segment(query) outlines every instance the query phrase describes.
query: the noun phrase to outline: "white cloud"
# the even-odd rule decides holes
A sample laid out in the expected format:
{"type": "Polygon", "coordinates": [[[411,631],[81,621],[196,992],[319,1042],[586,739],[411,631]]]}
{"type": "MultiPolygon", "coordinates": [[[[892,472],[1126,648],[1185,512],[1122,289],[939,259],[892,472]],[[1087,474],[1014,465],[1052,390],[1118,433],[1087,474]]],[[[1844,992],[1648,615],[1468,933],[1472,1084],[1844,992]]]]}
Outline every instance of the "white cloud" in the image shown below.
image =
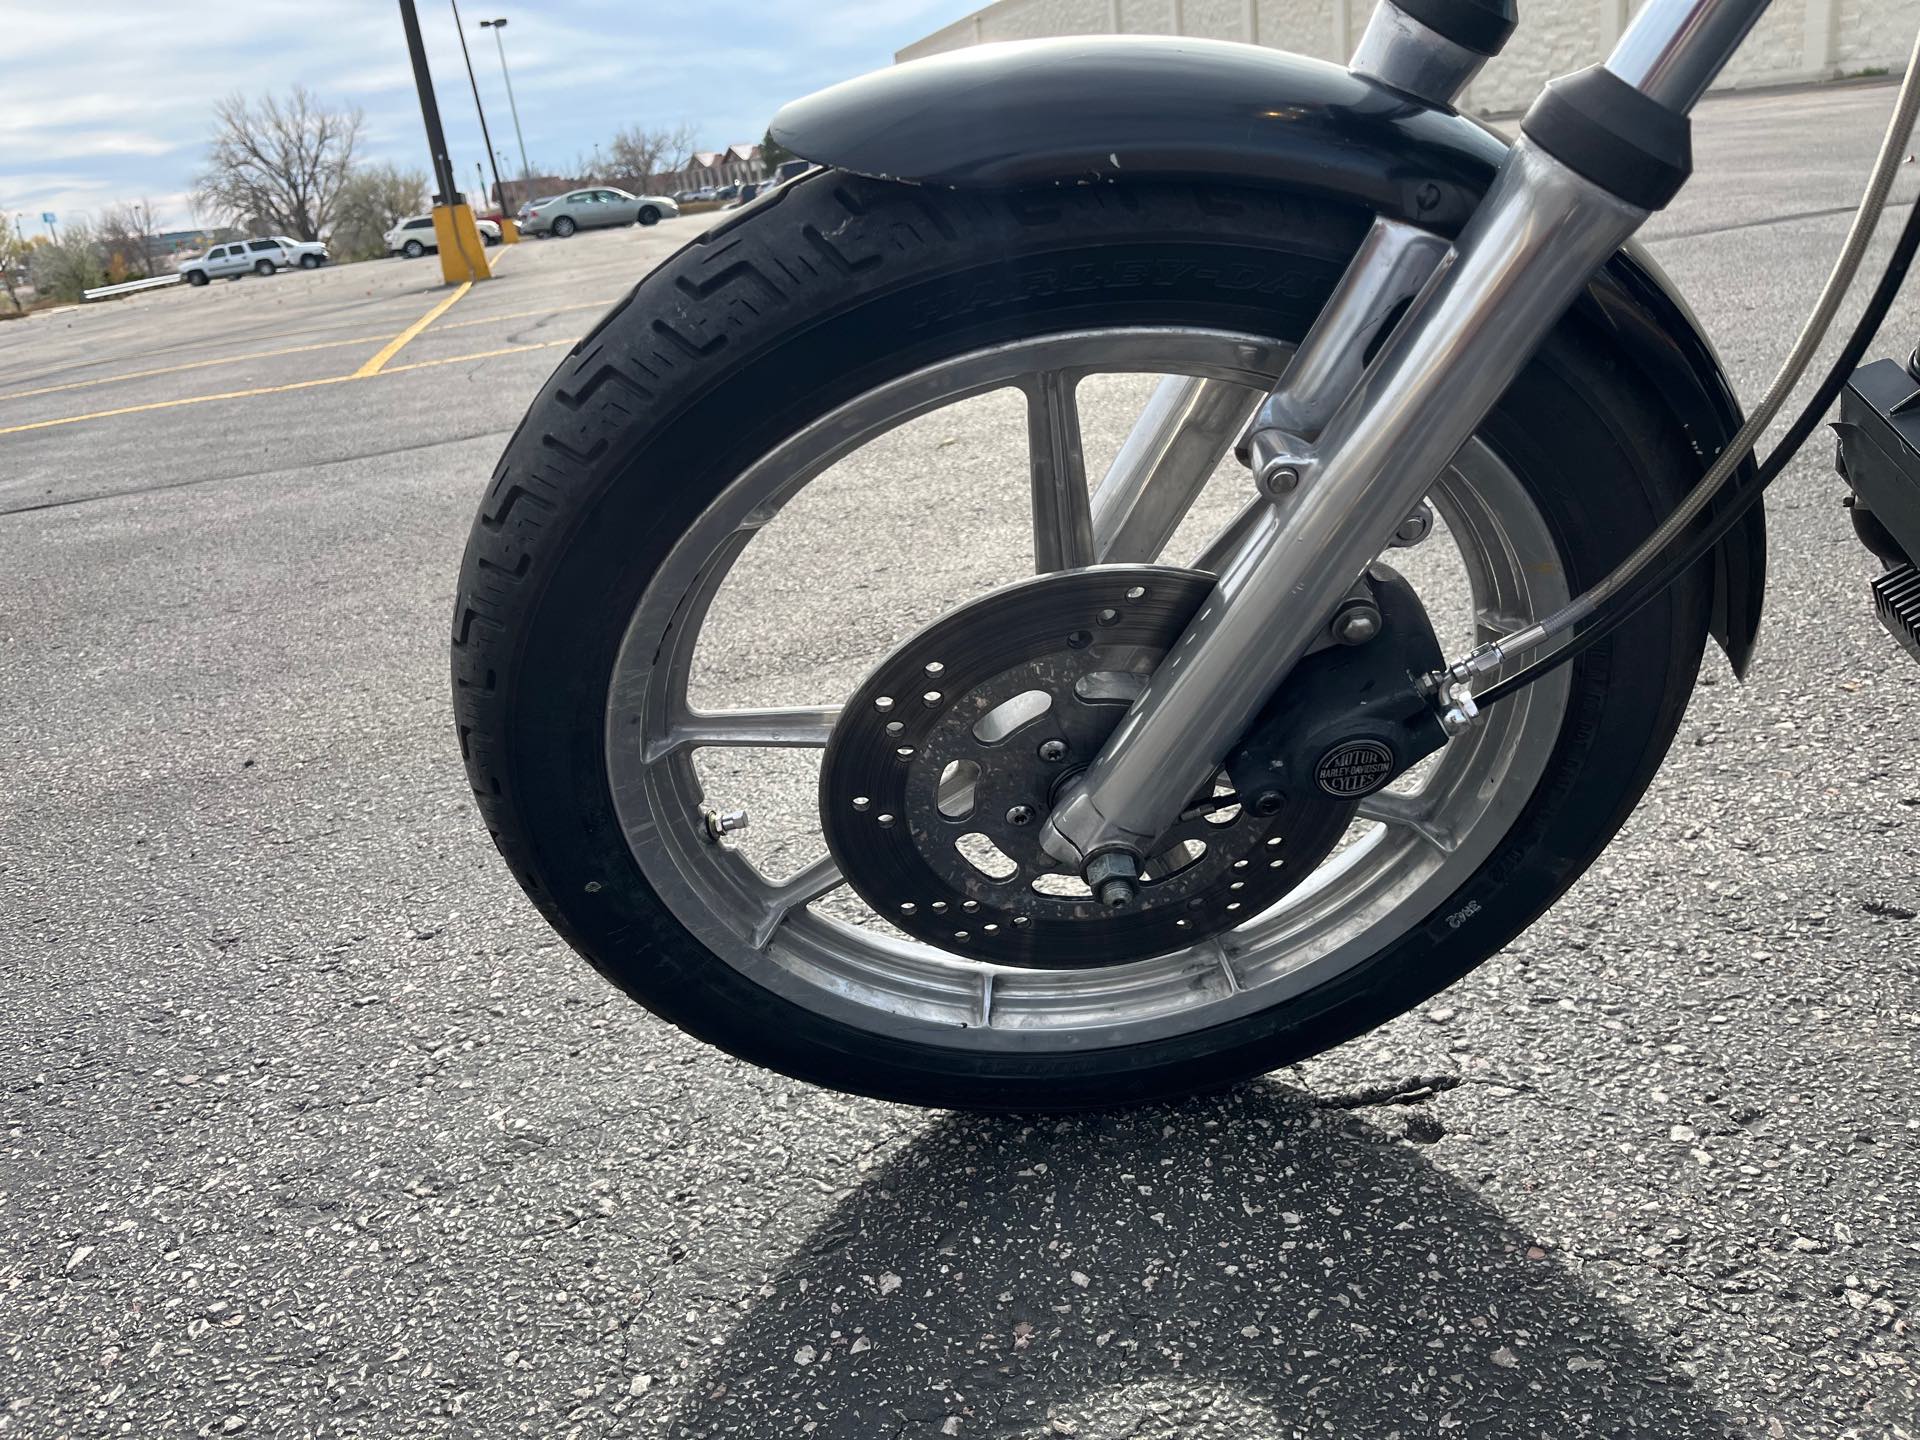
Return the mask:
{"type": "MultiPolygon", "coordinates": [[[[301,82],[332,103],[357,104],[365,111],[367,155],[425,168],[425,144],[398,17],[392,5],[361,0],[302,0],[302,4],[227,7],[216,26],[180,26],[155,20],[172,13],[140,0],[91,0],[84,6],[10,5],[6,18],[7,84],[0,88],[0,210],[32,212],[83,203],[89,208],[144,194],[176,197],[166,223],[189,223],[185,197],[202,157],[214,102],[231,92],[277,91],[301,82]]],[[[472,57],[496,148],[517,155],[494,43],[476,20],[504,12],[511,22],[504,35],[529,156],[535,166],[566,166],[624,125],[693,123],[703,147],[757,138],[781,101],[888,62],[894,50],[975,8],[965,0],[667,0],[638,7],[621,0],[550,0],[533,7],[502,0],[470,0],[465,16],[472,57]]],[[[450,15],[429,3],[420,16],[457,174],[468,176],[484,153],[450,15]]]]}

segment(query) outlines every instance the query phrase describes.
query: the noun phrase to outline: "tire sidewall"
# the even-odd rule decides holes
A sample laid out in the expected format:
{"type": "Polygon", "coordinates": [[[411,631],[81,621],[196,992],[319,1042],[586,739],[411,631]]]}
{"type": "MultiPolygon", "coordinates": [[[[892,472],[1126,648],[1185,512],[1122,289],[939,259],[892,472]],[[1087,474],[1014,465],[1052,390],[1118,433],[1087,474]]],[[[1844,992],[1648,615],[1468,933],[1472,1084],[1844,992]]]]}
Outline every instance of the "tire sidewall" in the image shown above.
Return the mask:
{"type": "MultiPolygon", "coordinates": [[[[1043,1054],[983,1052],[861,1031],[775,996],[705,950],[656,895],[629,851],[609,793],[603,740],[608,678],[629,616],[674,542],[726,482],[798,426],[888,377],[980,346],[1102,324],[1202,323],[1295,341],[1311,322],[1366,226],[1362,213],[1261,196],[1237,244],[1223,244],[1217,215],[1199,218],[1184,236],[1151,212],[1181,208],[1163,196],[1142,196],[1137,236],[1125,222],[1051,228],[1027,223],[1029,197],[952,208],[980,225],[932,246],[926,269],[874,285],[839,311],[770,335],[758,353],[737,358],[633,447],[606,447],[607,462],[547,525],[564,524],[566,564],[548,563],[513,629],[506,684],[492,702],[503,741],[488,770],[513,831],[501,845],[547,918],[612,981],[679,1026],[744,1058],[820,1083],[890,1099],[985,1108],[1072,1108],[1183,1093],[1266,1071],[1371,1028],[1452,983],[1530,923],[1601,850],[1646,785],[1676,726],[1705,632],[1700,586],[1690,583],[1654,604],[1574,665],[1567,716],[1539,787],[1509,832],[1466,885],[1380,954],[1288,1002],[1220,1025],[1151,1043],[1043,1054]],[[1091,284],[1142,273],[1163,284],[1091,284]],[[941,266],[960,250],[974,263],[941,266]]],[[[1536,498],[1579,590],[1625,554],[1669,509],[1685,467],[1669,436],[1635,434],[1655,409],[1606,367],[1599,340],[1569,319],[1481,432],[1536,498]]],[[[580,411],[562,399],[581,368],[576,355],[550,383],[503,462],[502,476],[552,463],[552,441],[586,454],[580,411]]],[[[582,343],[588,364],[648,325],[686,323],[671,275],[656,273],[615,321],[582,343]]]]}

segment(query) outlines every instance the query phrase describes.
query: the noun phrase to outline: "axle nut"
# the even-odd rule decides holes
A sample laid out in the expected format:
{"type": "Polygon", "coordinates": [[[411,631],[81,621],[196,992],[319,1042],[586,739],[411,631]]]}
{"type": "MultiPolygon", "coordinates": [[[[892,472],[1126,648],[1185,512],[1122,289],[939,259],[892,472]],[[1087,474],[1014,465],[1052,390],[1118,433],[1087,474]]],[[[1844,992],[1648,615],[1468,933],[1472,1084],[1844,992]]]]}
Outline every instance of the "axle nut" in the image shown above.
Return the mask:
{"type": "Polygon", "coordinates": [[[1109,850],[1096,855],[1086,866],[1083,877],[1098,903],[1107,908],[1118,909],[1130,904],[1137,897],[1140,862],[1132,853],[1124,850],[1109,850]]]}

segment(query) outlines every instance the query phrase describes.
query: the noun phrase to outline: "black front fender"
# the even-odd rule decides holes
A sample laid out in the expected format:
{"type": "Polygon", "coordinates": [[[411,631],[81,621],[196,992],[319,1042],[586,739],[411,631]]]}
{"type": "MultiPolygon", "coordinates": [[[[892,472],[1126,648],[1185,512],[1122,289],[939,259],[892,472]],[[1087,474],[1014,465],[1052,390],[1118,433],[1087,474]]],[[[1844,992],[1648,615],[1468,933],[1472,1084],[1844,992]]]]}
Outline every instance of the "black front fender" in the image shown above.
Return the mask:
{"type": "MultiPolygon", "coordinates": [[[[1261,47],[1187,38],[1102,36],[979,46],[869,74],[787,105],[774,119],[770,137],[803,159],[878,178],[957,188],[1002,188],[1155,179],[1209,180],[1307,191],[1452,235],[1471,215],[1503,159],[1509,142],[1488,128],[1448,110],[1432,108],[1328,64],[1261,47]]],[[[1704,469],[1740,428],[1741,408],[1708,341],[1664,276],[1638,246],[1627,246],[1598,275],[1579,306],[1612,336],[1623,359],[1661,395],[1704,469]]],[[[1758,503],[1716,549],[1713,631],[1738,673],[1745,674],[1755,644],[1764,596],[1765,531],[1758,503]]],[[[1751,456],[1722,503],[1754,480],[1751,456]]]]}

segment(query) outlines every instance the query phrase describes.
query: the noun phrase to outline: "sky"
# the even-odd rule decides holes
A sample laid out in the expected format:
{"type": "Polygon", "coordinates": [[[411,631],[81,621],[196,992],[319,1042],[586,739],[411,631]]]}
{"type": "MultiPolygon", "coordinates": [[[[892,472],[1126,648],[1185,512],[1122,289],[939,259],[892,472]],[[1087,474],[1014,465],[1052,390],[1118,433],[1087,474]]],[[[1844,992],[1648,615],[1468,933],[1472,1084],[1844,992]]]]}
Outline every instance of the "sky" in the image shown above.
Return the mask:
{"type": "MultiPolygon", "coordinates": [[[[303,0],[255,5],[153,0],[0,0],[0,49],[6,56],[7,83],[0,87],[0,208],[37,229],[42,211],[77,219],[123,201],[150,200],[162,229],[196,224],[189,192],[204,156],[215,101],[238,90],[251,96],[303,83],[325,101],[364,110],[363,156],[428,170],[427,151],[396,0],[303,0]]],[[[704,150],[760,138],[781,102],[891,62],[894,51],[979,7],[978,0],[468,0],[460,7],[495,148],[518,163],[494,35],[477,27],[479,19],[506,16],[505,44],[529,160],[560,174],[623,126],[670,127],[687,120],[704,150]]],[[[463,188],[472,187],[484,149],[448,0],[416,0],[450,149],[463,188]]]]}

